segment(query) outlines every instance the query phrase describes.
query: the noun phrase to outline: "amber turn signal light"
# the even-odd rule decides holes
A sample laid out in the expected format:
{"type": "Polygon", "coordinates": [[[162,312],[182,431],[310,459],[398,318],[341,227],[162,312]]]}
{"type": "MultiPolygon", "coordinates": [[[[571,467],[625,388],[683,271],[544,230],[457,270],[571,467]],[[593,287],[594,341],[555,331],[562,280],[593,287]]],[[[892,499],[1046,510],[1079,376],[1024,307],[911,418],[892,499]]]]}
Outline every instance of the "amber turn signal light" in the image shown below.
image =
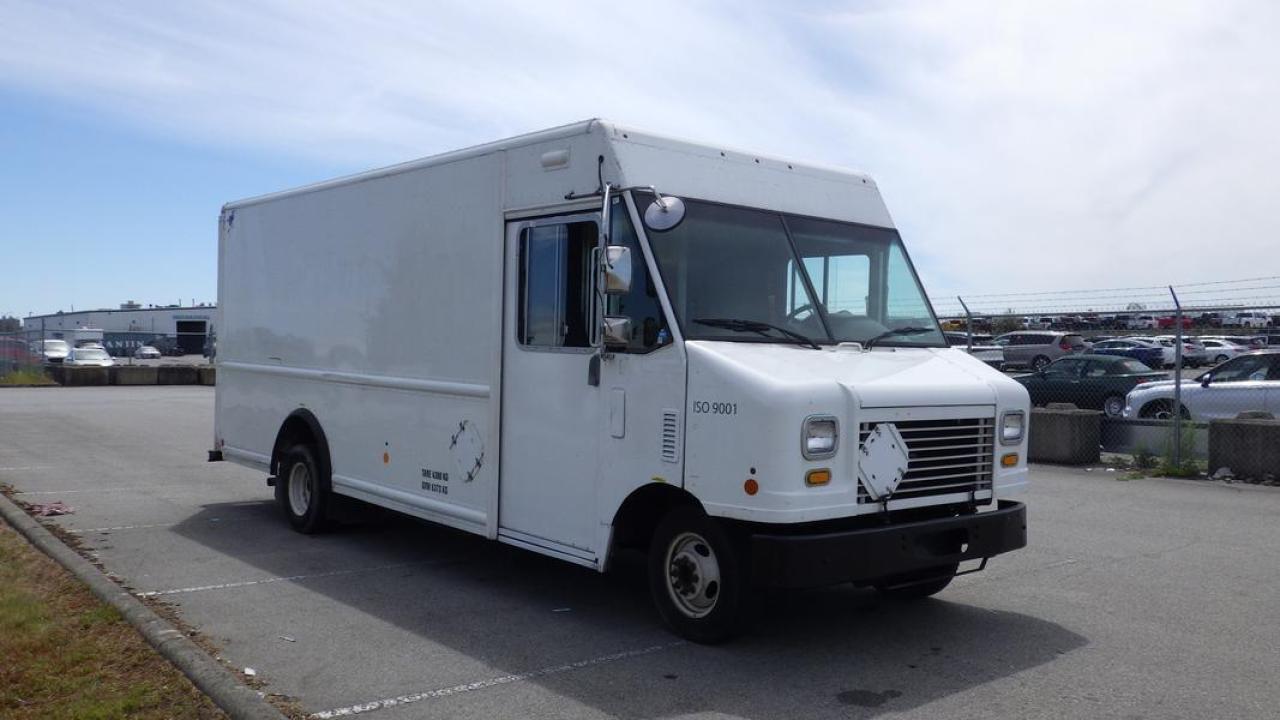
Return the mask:
{"type": "Polygon", "coordinates": [[[756,495],[759,489],[759,483],[753,478],[749,478],[744,483],[744,491],[750,496],[756,495]]]}
{"type": "Polygon", "coordinates": [[[820,469],[816,470],[811,470],[806,474],[805,481],[807,486],[821,486],[829,484],[831,477],[831,473],[829,469],[820,469]]]}
{"type": "Polygon", "coordinates": [[[1001,465],[1004,467],[1013,467],[1017,465],[1018,461],[1018,453],[1009,453],[1002,456],[1001,461],[1001,465]]]}

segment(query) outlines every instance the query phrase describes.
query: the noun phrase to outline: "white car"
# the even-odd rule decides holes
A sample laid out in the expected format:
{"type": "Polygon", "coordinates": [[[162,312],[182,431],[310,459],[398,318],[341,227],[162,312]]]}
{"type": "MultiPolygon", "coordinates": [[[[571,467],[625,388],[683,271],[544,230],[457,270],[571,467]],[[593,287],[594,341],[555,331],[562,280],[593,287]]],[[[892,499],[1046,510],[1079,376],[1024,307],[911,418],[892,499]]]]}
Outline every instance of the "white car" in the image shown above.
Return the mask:
{"type": "Polygon", "coordinates": [[[1242,353],[1248,352],[1249,348],[1226,339],[1220,338],[1200,338],[1206,350],[1206,356],[1211,363],[1218,364],[1236,357],[1242,353]]]}
{"type": "MultiPolygon", "coordinates": [[[[1202,374],[1193,380],[1181,380],[1181,416],[1188,419],[1201,420],[1232,418],[1243,412],[1260,410],[1280,414],[1280,350],[1247,352],[1202,374]]],[[[1167,419],[1173,416],[1175,382],[1171,380],[1140,385],[1127,394],[1123,417],[1131,419],[1167,419]]]]}
{"type": "MultiPolygon", "coordinates": [[[[1195,368],[1208,363],[1210,359],[1209,353],[1203,343],[1199,339],[1184,336],[1182,357],[1184,366],[1195,368]]],[[[1170,335],[1166,336],[1157,336],[1149,338],[1167,348],[1166,355],[1168,363],[1172,368],[1176,358],[1176,336],[1170,335]]]]}
{"type": "Polygon", "coordinates": [[[64,361],[64,365],[82,367],[110,367],[114,365],[114,360],[105,350],[97,347],[78,347],[71,350],[64,361]]]}
{"type": "Polygon", "coordinates": [[[133,357],[137,359],[159,359],[163,356],[158,349],[149,345],[143,345],[136,349],[133,354],[133,357]]]}
{"type": "Polygon", "coordinates": [[[1153,315],[1140,315],[1130,316],[1125,323],[1126,328],[1133,330],[1138,329],[1157,329],[1160,325],[1157,317],[1153,315]]]}
{"type": "Polygon", "coordinates": [[[1267,313],[1254,311],[1245,311],[1247,312],[1229,313],[1223,315],[1222,322],[1222,327],[1265,328],[1271,325],[1271,318],[1267,313]]]}
{"type": "Polygon", "coordinates": [[[45,362],[54,363],[60,363],[64,361],[70,351],[70,346],[65,340],[56,339],[37,341],[32,343],[32,351],[40,355],[45,362]]]}

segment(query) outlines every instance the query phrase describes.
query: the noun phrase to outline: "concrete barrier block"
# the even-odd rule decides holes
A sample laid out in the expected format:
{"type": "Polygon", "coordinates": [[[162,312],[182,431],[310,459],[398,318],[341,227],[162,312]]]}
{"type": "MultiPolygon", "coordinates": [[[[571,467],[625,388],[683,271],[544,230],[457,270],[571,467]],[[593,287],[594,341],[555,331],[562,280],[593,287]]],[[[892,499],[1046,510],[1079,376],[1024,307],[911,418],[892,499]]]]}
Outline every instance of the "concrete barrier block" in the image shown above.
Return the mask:
{"type": "Polygon", "coordinates": [[[1033,408],[1030,417],[1028,457],[1029,461],[1068,464],[1082,464],[1097,463],[1100,459],[1101,413],[1093,410],[1033,408]]]}
{"type": "Polygon", "coordinates": [[[151,366],[142,366],[117,366],[112,369],[112,384],[121,386],[144,385],[155,385],[158,381],[158,368],[151,366]]]}
{"type": "Polygon", "coordinates": [[[198,374],[196,366],[184,365],[166,365],[157,367],[158,373],[157,384],[164,385],[191,385],[198,384],[198,374]]]}
{"type": "Polygon", "coordinates": [[[75,367],[59,366],[54,378],[61,386],[104,386],[110,384],[110,369],[105,367],[75,367]]]}
{"type": "Polygon", "coordinates": [[[1222,468],[1229,468],[1234,475],[1241,478],[1261,478],[1267,474],[1280,475],[1280,421],[1264,419],[1239,418],[1235,419],[1212,420],[1209,424],[1209,472],[1215,472],[1222,468]]]}
{"type": "Polygon", "coordinates": [[[207,366],[198,368],[199,385],[212,386],[216,384],[216,368],[211,366],[207,366]]]}

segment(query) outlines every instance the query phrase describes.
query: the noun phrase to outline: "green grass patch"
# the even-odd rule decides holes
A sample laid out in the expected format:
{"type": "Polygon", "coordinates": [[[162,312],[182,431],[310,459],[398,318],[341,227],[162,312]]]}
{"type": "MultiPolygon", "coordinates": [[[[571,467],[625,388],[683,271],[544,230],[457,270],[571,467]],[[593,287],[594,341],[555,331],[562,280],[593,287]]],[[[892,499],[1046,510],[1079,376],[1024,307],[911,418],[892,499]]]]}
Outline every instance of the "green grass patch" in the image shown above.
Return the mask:
{"type": "Polygon", "coordinates": [[[226,717],[172,665],[158,655],[115,609],[103,603],[59,565],[29,545],[9,527],[0,522],[0,717],[10,720],[46,719],[95,720],[226,717]]]}
{"type": "Polygon", "coordinates": [[[44,385],[53,385],[57,384],[51,378],[47,376],[42,368],[22,368],[0,376],[0,386],[44,385]]]}

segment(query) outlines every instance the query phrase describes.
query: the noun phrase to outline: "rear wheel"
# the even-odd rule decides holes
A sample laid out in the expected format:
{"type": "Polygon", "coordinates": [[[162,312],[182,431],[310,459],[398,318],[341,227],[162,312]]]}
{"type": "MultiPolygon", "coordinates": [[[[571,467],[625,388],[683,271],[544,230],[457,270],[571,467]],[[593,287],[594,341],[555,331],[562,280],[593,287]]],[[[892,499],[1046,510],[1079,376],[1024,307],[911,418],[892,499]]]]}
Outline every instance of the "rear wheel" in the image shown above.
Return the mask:
{"type": "Polygon", "coordinates": [[[947,587],[953,579],[958,568],[958,564],[950,564],[915,572],[886,577],[875,584],[875,588],[885,599],[895,602],[908,602],[925,598],[934,595],[947,587]]]}
{"type": "Polygon", "coordinates": [[[675,633],[694,642],[712,644],[730,639],[740,631],[745,621],[747,601],[744,557],[723,527],[695,506],[680,506],[671,510],[659,524],[653,536],[648,559],[651,594],[661,617],[675,633]]]}
{"type": "Polygon", "coordinates": [[[1219,354],[1214,360],[1215,364],[1220,364],[1227,361],[1230,358],[1225,354],[1219,354]]]}
{"type": "Polygon", "coordinates": [[[330,497],[330,479],[323,471],[312,448],[305,444],[298,444],[289,448],[281,458],[275,489],[276,501],[294,529],[305,534],[312,534],[322,531],[325,525],[327,507],[330,497]]]}
{"type": "Polygon", "coordinates": [[[1046,356],[1040,355],[1033,358],[1031,365],[1032,369],[1038,371],[1043,369],[1051,363],[1051,359],[1046,356]]]}
{"type": "Polygon", "coordinates": [[[1122,416],[1124,407],[1124,397],[1117,394],[1112,394],[1103,399],[1103,412],[1106,417],[1117,418],[1122,416]]]}

